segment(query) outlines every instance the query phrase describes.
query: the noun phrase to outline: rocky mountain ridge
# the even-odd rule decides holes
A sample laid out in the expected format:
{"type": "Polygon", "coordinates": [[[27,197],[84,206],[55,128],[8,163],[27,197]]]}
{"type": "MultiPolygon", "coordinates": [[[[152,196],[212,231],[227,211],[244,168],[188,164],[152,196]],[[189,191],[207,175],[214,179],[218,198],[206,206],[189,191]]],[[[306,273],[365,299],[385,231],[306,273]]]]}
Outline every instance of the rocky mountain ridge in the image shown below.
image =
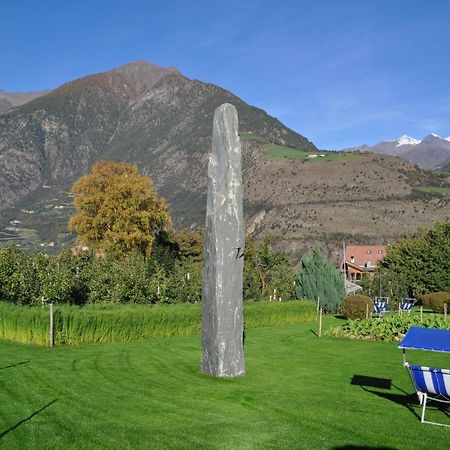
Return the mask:
{"type": "Polygon", "coordinates": [[[294,132],[260,109],[247,104],[233,94],[217,86],[185,77],[175,68],[160,68],[141,60],[110,71],[77,79],[31,101],[0,115],[0,241],[10,241],[15,239],[28,248],[46,247],[57,250],[73,241],[66,229],[67,218],[73,213],[72,200],[68,191],[75,180],[89,170],[93,162],[103,158],[137,163],[141,173],[151,176],[158,191],[168,200],[177,228],[202,226],[205,219],[207,166],[211,146],[212,120],[215,108],[224,102],[233,103],[237,107],[242,148],[244,187],[244,211],[247,222],[247,232],[258,238],[272,233],[276,244],[296,256],[315,244],[329,247],[330,251],[340,247],[342,239],[353,242],[384,243],[435,221],[449,219],[450,179],[421,170],[399,158],[372,153],[319,152],[308,139],[294,132]]]}
{"type": "Polygon", "coordinates": [[[364,144],[360,146],[344,149],[341,151],[370,151],[376,153],[380,153],[389,155],[398,156],[424,169],[432,170],[441,168],[450,162],[450,136],[445,138],[433,133],[432,133],[419,140],[403,134],[398,140],[383,141],[372,146],[364,144]]]}
{"type": "Polygon", "coordinates": [[[0,114],[7,111],[12,108],[26,103],[40,96],[50,92],[50,90],[48,90],[37,92],[28,92],[24,93],[18,92],[8,92],[0,89],[0,114]]]}

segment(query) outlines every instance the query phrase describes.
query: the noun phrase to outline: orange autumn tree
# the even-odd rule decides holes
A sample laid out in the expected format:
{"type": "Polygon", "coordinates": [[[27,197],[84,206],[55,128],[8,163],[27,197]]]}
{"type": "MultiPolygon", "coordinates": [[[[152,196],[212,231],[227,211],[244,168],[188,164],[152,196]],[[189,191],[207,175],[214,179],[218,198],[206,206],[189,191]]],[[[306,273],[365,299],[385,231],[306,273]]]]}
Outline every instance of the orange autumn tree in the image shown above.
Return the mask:
{"type": "Polygon", "coordinates": [[[83,176],[73,184],[72,191],[75,195],[74,204],[77,211],[69,220],[69,230],[77,232],[77,242],[107,252],[126,253],[136,249],[145,255],[150,255],[155,238],[158,233],[171,227],[172,222],[166,201],[155,192],[151,179],[138,173],[136,165],[109,161],[102,161],[94,164],[90,173],[83,176]]]}

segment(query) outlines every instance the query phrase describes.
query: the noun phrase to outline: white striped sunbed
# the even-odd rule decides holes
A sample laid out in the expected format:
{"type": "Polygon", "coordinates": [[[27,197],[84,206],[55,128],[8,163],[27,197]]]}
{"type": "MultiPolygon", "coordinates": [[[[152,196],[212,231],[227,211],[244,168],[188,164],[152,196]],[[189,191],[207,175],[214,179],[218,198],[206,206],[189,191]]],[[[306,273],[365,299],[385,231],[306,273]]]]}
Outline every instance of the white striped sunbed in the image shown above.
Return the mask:
{"type": "Polygon", "coordinates": [[[450,426],[445,424],[427,421],[425,419],[425,413],[427,402],[427,400],[433,400],[439,402],[450,404],[450,370],[438,368],[433,368],[422,366],[412,365],[406,362],[405,366],[408,370],[410,374],[412,382],[416,390],[419,400],[420,405],[422,405],[422,409],[421,422],[445,426],[450,426]]]}

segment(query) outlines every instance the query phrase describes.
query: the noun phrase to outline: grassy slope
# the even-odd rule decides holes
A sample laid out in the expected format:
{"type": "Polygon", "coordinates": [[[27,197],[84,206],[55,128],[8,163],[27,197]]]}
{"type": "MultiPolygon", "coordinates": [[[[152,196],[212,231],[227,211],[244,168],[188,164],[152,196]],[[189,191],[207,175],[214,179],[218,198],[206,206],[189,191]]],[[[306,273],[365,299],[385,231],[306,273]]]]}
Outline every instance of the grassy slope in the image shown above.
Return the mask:
{"type": "Polygon", "coordinates": [[[437,194],[441,195],[444,197],[450,198],[450,188],[443,187],[429,186],[422,186],[415,188],[418,190],[422,192],[437,194]]]}
{"type": "MultiPolygon", "coordinates": [[[[314,163],[329,161],[339,161],[344,160],[364,158],[366,154],[362,153],[350,152],[351,153],[335,152],[311,151],[306,151],[271,143],[264,144],[264,151],[263,160],[268,161],[276,161],[282,159],[295,159],[304,160],[309,155],[314,154],[318,155],[322,154],[326,156],[313,158],[308,161],[314,163]]],[[[244,140],[248,139],[248,137],[244,136],[244,140]]]]}
{"type": "MultiPolygon", "coordinates": [[[[402,368],[400,351],[392,344],[324,338],[320,340],[313,334],[310,325],[290,325],[249,330],[246,340],[247,377],[235,380],[222,380],[203,376],[199,373],[200,337],[177,337],[157,339],[135,343],[48,349],[5,343],[0,344],[1,369],[0,374],[1,389],[0,438],[2,448],[231,448],[309,448],[331,449],[347,445],[374,447],[439,449],[448,447],[448,429],[421,424],[413,413],[401,403],[412,389],[406,371],[402,368]],[[391,379],[394,386],[391,391],[373,388],[367,388],[383,394],[376,394],[349,383],[354,374],[391,379]]],[[[433,364],[449,364],[448,356],[431,355],[433,364]]],[[[431,417],[445,419],[445,413],[436,411],[431,417]]]]}

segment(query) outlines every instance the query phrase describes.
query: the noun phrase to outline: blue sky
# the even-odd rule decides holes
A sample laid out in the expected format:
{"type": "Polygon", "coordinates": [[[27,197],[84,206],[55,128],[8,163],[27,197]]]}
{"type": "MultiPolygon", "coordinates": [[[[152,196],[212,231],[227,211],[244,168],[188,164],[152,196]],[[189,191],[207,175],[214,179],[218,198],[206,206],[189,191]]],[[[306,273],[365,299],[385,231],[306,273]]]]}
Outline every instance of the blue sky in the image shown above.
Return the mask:
{"type": "Polygon", "coordinates": [[[198,1],[92,0],[88,1],[16,0],[0,4],[0,88],[9,91],[26,91],[53,88],[78,77],[107,70],[137,59],[143,59],[162,66],[175,66],[186,76],[219,85],[230,90],[247,102],[264,109],[294,130],[306,136],[320,148],[333,149],[396,138],[405,133],[420,139],[431,131],[446,137],[450,135],[450,1],[425,0],[322,0],[308,1],[204,0],[198,1]]]}

